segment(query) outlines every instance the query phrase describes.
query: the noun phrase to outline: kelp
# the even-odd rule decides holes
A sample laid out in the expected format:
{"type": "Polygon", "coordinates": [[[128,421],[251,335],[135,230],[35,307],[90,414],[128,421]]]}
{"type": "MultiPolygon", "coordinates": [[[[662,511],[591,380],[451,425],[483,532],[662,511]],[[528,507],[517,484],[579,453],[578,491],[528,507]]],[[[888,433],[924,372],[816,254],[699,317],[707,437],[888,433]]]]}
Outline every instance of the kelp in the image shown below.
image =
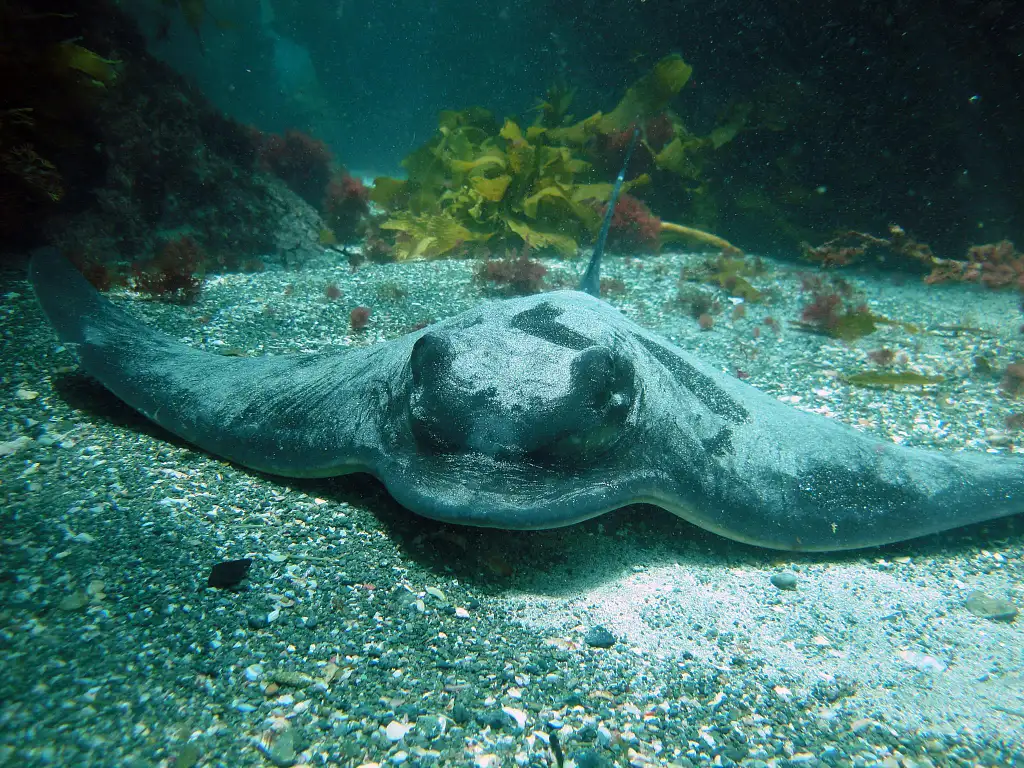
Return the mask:
{"type": "Polygon", "coordinates": [[[467,242],[477,240],[485,240],[491,235],[484,233],[475,233],[464,227],[453,217],[443,213],[436,215],[419,215],[405,214],[393,217],[381,224],[381,228],[397,231],[396,247],[406,259],[425,258],[435,258],[447,253],[467,242]]]}
{"type": "Polygon", "coordinates": [[[539,113],[538,118],[539,124],[544,127],[553,128],[560,126],[569,121],[568,109],[575,95],[576,89],[568,87],[564,82],[557,82],[548,87],[544,99],[540,100],[532,109],[539,113]]]}
{"type": "Polygon", "coordinates": [[[475,109],[461,113],[445,112],[440,117],[438,135],[403,161],[408,180],[377,179],[370,199],[389,210],[390,215],[381,228],[401,232],[394,251],[399,259],[432,258],[447,255],[464,243],[490,241],[493,247],[517,248],[524,242],[532,248],[550,248],[567,257],[576,253],[580,239],[597,230],[599,215],[591,201],[601,202],[603,189],[586,188],[587,196],[578,195],[577,178],[591,166],[565,146],[547,144],[544,128],[523,130],[514,120],[506,120],[499,129],[483,110],[475,109]]]}
{"type": "Polygon", "coordinates": [[[864,371],[841,377],[842,381],[854,386],[870,388],[884,388],[889,389],[914,386],[923,388],[927,386],[936,385],[944,382],[945,378],[939,375],[935,376],[929,376],[913,372],[864,371]]]}
{"type": "Polygon", "coordinates": [[[713,260],[709,259],[700,266],[684,270],[684,279],[715,285],[724,290],[729,295],[753,303],[761,302],[763,294],[747,280],[748,277],[763,276],[768,272],[760,259],[747,260],[741,257],[736,258],[725,256],[720,256],[713,260]]]}
{"type": "Polygon", "coordinates": [[[52,57],[52,61],[55,66],[72,70],[84,75],[88,78],[87,82],[96,87],[103,88],[114,83],[118,77],[117,66],[121,61],[105,59],[92,51],[73,42],[66,41],[59,44],[55,47],[52,57]]]}
{"type": "MultiPolygon", "coordinates": [[[[460,111],[446,110],[439,114],[437,134],[407,156],[402,164],[408,179],[377,178],[369,198],[389,214],[381,229],[399,232],[395,249],[397,259],[443,257],[465,243],[486,241],[489,249],[518,249],[524,244],[535,249],[551,249],[564,256],[576,255],[580,243],[595,236],[600,225],[601,207],[608,201],[612,185],[602,178],[605,172],[592,166],[593,142],[603,136],[610,147],[632,126],[656,118],[671,128],[672,138],[657,152],[647,146],[656,167],[692,180],[700,175],[699,155],[723,140],[694,137],[676,117],[666,123],[665,108],[687,82],[693,70],[678,54],[665,57],[629,88],[611,113],[599,113],[573,123],[568,111],[573,92],[563,86],[553,86],[536,108],[536,123],[525,127],[508,118],[499,126],[492,114],[479,106],[460,111]]],[[[651,181],[645,173],[625,183],[623,191],[651,181]]],[[[739,126],[734,120],[723,130],[734,135],[739,126]]]]}
{"type": "Polygon", "coordinates": [[[911,334],[920,333],[920,328],[912,323],[892,319],[872,312],[865,307],[854,307],[832,317],[828,323],[800,321],[792,321],[793,327],[802,331],[824,335],[843,341],[853,341],[871,334],[878,330],[878,326],[883,325],[899,327],[911,334]]]}
{"type": "Polygon", "coordinates": [[[657,115],[666,107],[669,102],[686,84],[692,73],[692,68],[678,55],[670,55],[659,61],[650,72],[642,77],[628,89],[626,94],[613,111],[601,118],[601,130],[606,133],[627,130],[635,123],[657,115]]]}

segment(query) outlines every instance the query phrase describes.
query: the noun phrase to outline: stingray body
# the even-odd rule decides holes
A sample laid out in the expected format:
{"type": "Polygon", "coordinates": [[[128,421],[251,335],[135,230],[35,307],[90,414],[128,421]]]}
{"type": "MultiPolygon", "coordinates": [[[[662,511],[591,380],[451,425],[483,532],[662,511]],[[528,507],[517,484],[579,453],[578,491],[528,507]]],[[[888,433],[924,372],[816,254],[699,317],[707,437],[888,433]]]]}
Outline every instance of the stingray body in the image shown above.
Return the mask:
{"type": "Polygon", "coordinates": [[[45,248],[34,256],[29,273],[37,296],[62,341],[77,352],[82,368],[132,407],[171,432],[206,451],[254,470],[289,477],[323,477],[363,471],[380,479],[398,502],[419,515],[452,523],[513,529],[538,529],[569,525],[639,501],[657,505],[722,536],[765,547],[809,551],[843,550],[887,543],[1024,511],[1024,463],[1014,458],[968,453],[947,454],[897,446],[820,416],[801,412],[714,368],[634,323],[604,301],[580,291],[564,291],[488,303],[395,340],[365,348],[333,350],[318,354],[236,358],[207,353],[184,345],[130,317],[99,294],[55,250],[45,248]]]}

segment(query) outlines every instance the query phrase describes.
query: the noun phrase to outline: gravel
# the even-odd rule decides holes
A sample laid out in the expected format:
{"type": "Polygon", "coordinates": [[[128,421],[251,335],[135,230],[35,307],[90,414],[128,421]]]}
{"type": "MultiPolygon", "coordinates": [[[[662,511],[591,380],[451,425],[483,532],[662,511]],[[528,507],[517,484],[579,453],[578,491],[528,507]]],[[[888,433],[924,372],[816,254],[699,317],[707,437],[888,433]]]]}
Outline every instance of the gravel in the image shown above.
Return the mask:
{"type": "MultiPolygon", "coordinates": [[[[74,370],[74,359],[57,345],[20,276],[5,276],[0,372],[0,655],[0,765],[151,766],[231,765],[704,766],[1001,766],[1024,760],[1019,738],[1024,717],[1024,648],[1019,623],[973,614],[965,602],[976,591],[999,603],[1001,616],[1024,601],[1021,519],[1013,518],[875,550],[834,555],[790,555],[723,541],[652,507],[633,507],[563,530],[515,533],[458,528],[417,518],[398,507],[375,481],[358,475],[317,482],[259,476],[202,454],[151,425],[74,370]],[[231,589],[206,587],[213,565],[251,557],[247,579],[231,589]],[[777,586],[784,571],[798,589],[777,586]]],[[[920,334],[894,324],[852,344],[798,331],[787,323],[800,316],[800,268],[767,260],[769,273],[751,279],[769,298],[733,320],[727,296],[705,285],[725,309],[707,332],[675,300],[679,270],[704,259],[688,253],[610,262],[606,274],[626,285],[609,299],[639,322],[789,403],[905,443],[951,450],[1009,451],[1020,438],[1003,424],[1020,405],[1000,393],[998,370],[1024,355],[1016,296],[961,286],[935,288],[863,272],[846,275],[876,313],[921,326],[920,334]],[[898,352],[897,367],[946,378],[939,386],[895,392],[850,388],[840,376],[874,367],[867,353],[884,345],[898,352]]],[[[472,261],[367,265],[354,272],[336,254],[301,268],[211,278],[195,307],[170,306],[118,296],[135,313],[179,339],[212,351],[252,354],[316,351],[332,344],[369,345],[475,305],[489,294],[472,280],[472,261]],[[373,309],[367,329],[351,331],[348,312],[360,304],[373,309]],[[325,298],[329,282],[342,289],[340,299],[325,298]]],[[[548,262],[550,283],[571,286],[583,263],[548,262]]]]}

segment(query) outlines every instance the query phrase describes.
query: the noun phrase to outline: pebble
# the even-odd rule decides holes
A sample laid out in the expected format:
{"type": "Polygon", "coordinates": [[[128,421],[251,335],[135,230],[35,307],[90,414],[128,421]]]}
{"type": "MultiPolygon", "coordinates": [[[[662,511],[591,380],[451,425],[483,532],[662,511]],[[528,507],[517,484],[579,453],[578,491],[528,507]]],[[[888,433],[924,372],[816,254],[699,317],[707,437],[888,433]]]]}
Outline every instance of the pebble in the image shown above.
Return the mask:
{"type": "Polygon", "coordinates": [[[465,725],[473,718],[473,714],[465,705],[460,702],[456,702],[451,711],[452,717],[455,722],[460,725],[465,725]]]}
{"type": "Polygon", "coordinates": [[[447,602],[447,598],[443,591],[435,587],[431,586],[427,586],[425,589],[425,592],[436,599],[443,602],[447,602]]]}
{"type": "Polygon", "coordinates": [[[285,768],[294,764],[296,758],[295,739],[295,734],[293,730],[289,729],[281,733],[274,741],[271,747],[267,753],[267,757],[276,765],[285,768]]]}
{"type": "Polygon", "coordinates": [[[898,654],[900,659],[921,671],[936,674],[944,672],[948,666],[934,657],[920,652],[909,650],[905,650],[898,654]]]}
{"type": "Polygon", "coordinates": [[[246,679],[250,682],[256,682],[263,678],[263,667],[258,664],[254,664],[245,668],[244,672],[246,679]]]}
{"type": "Polygon", "coordinates": [[[610,648],[615,644],[616,640],[614,636],[608,629],[601,625],[596,625],[587,631],[584,638],[585,642],[591,647],[606,648],[610,648]]]}
{"type": "Polygon", "coordinates": [[[445,734],[447,730],[447,718],[441,715],[422,715],[416,719],[416,729],[428,739],[436,738],[445,734]]]}
{"type": "Polygon", "coordinates": [[[0,457],[13,455],[23,449],[28,447],[33,442],[32,438],[25,436],[20,436],[10,441],[0,442],[0,457]]]}
{"type": "Polygon", "coordinates": [[[198,745],[193,741],[189,741],[182,749],[174,763],[174,768],[192,768],[199,762],[201,755],[198,745]]]}
{"type": "Polygon", "coordinates": [[[769,579],[772,585],[781,590],[795,590],[797,587],[797,578],[796,574],[789,572],[774,573],[769,579]]]}
{"type": "Polygon", "coordinates": [[[524,730],[527,720],[527,714],[522,710],[506,706],[502,708],[502,709],[505,714],[514,721],[515,725],[518,730],[524,730]]]}
{"type": "Polygon", "coordinates": [[[397,742],[402,740],[413,727],[409,724],[392,721],[386,726],[385,731],[388,740],[392,742],[397,742]]]}
{"type": "Polygon", "coordinates": [[[966,606],[969,612],[974,615],[994,621],[1009,622],[1013,621],[1019,612],[1016,606],[1006,600],[991,597],[978,590],[970,592],[966,600],[966,606]]]}
{"type": "Polygon", "coordinates": [[[77,611],[87,606],[89,602],[89,598],[84,591],[79,590],[64,597],[59,604],[60,609],[66,611],[77,611]]]}

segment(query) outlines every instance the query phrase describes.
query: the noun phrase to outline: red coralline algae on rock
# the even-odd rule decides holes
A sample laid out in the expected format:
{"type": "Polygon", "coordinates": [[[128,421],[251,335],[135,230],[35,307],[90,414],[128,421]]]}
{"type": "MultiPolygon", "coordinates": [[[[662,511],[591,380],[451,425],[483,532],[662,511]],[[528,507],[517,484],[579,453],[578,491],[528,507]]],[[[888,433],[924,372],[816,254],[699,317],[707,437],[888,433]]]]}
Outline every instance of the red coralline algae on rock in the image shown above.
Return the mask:
{"type": "Polygon", "coordinates": [[[507,252],[505,257],[498,259],[488,259],[478,266],[475,275],[476,281],[490,282],[500,286],[507,295],[529,295],[538,293],[542,290],[547,268],[542,264],[529,258],[529,248],[525,243],[517,256],[507,252]]]}
{"type": "MultiPolygon", "coordinates": [[[[656,253],[659,248],[659,236],[661,229],[661,222],[640,199],[625,193],[620,196],[613,213],[608,243],[611,250],[628,253],[656,253]]],[[[602,204],[599,209],[603,216],[607,206],[602,204]]]]}
{"type": "Polygon", "coordinates": [[[319,208],[331,179],[333,158],[328,146],[322,141],[297,130],[289,130],[282,134],[258,134],[256,139],[259,162],[263,169],[274,174],[283,181],[297,194],[313,206],[319,208]]]}
{"type": "Polygon", "coordinates": [[[191,236],[182,236],[163,242],[153,259],[133,264],[131,285],[137,290],[159,300],[184,304],[194,303],[198,298],[202,288],[207,257],[205,253],[191,236]]]}
{"type": "Polygon", "coordinates": [[[369,212],[369,191],[361,181],[345,172],[334,174],[327,187],[322,204],[325,221],[330,228],[336,241],[340,243],[349,243],[363,236],[363,223],[369,212]]]}
{"type": "Polygon", "coordinates": [[[353,331],[357,331],[365,329],[368,325],[372,311],[369,307],[363,306],[358,306],[351,310],[350,315],[350,326],[353,331]]]}

